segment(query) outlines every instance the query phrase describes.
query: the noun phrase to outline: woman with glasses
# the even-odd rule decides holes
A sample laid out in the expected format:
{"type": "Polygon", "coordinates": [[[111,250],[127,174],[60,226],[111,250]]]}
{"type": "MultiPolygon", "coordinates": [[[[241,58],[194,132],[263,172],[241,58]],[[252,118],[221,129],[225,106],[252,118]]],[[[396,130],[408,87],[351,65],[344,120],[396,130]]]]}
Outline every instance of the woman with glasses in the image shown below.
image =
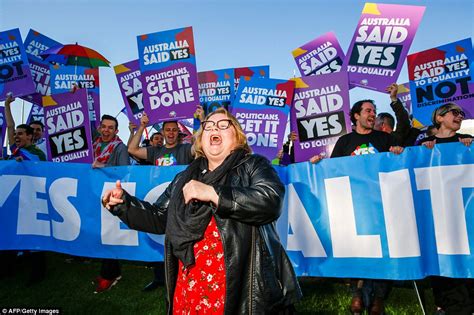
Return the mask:
{"type": "Polygon", "coordinates": [[[471,135],[456,133],[461,128],[461,124],[465,116],[464,111],[457,105],[453,103],[447,103],[435,109],[432,115],[432,123],[438,130],[436,134],[425,138],[421,142],[421,144],[431,149],[436,145],[434,144],[456,142],[461,142],[467,146],[471,145],[473,138],[471,135]]]}
{"type": "MultiPolygon", "coordinates": [[[[472,314],[474,311],[474,287],[472,281],[467,279],[441,277],[439,276],[431,276],[431,282],[436,308],[436,314],[472,314]]],[[[431,149],[437,144],[455,142],[461,142],[467,146],[471,145],[473,138],[471,135],[457,133],[465,116],[465,114],[459,106],[453,103],[447,103],[435,109],[432,115],[432,123],[438,130],[436,134],[428,137],[421,140],[421,144],[431,149]]]]}
{"type": "Polygon", "coordinates": [[[205,313],[228,314],[292,314],[294,304],[300,299],[301,293],[294,271],[276,233],[275,223],[279,216],[284,195],[284,187],[274,169],[264,157],[252,154],[244,133],[237,120],[222,107],[207,116],[196,135],[195,146],[196,158],[183,173],[178,174],[163,194],[152,204],[136,199],[123,190],[118,181],[116,188],[105,193],[102,199],[103,205],[131,228],[151,233],[166,235],[165,250],[166,283],[169,312],[174,314],[205,313]]]}

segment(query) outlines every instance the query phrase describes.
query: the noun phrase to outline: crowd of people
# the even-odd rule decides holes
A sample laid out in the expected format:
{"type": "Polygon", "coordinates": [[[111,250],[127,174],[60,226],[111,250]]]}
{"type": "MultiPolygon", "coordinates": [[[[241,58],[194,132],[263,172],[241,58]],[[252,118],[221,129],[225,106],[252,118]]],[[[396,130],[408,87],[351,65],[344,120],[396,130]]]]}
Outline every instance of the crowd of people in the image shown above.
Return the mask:
{"type": "MultiPolygon", "coordinates": [[[[331,158],[383,152],[402,153],[405,146],[422,145],[431,149],[437,144],[445,143],[460,142],[467,146],[471,146],[474,136],[467,134],[457,133],[466,115],[460,107],[453,103],[447,103],[438,107],[433,111],[431,119],[433,125],[429,126],[424,135],[417,129],[411,126],[409,115],[397,96],[397,84],[392,84],[387,88],[391,101],[391,106],[396,116],[397,125],[395,129],[395,118],[389,113],[376,113],[376,106],[372,100],[362,100],[355,103],[351,108],[350,117],[353,127],[352,132],[340,137],[333,148],[331,158]],[[362,146],[368,150],[359,150],[362,146]]],[[[474,284],[471,280],[434,276],[430,278],[438,314],[472,314],[474,310],[474,284]]],[[[367,308],[370,314],[382,314],[384,310],[384,302],[387,298],[392,286],[392,281],[377,279],[351,279],[350,283],[352,298],[350,309],[353,314],[360,314],[367,308]],[[369,292],[369,298],[364,300],[364,292],[369,292]]],[[[279,154],[282,161],[286,161],[285,165],[294,161],[294,154],[291,142],[297,138],[295,133],[289,135],[289,139],[279,154]]],[[[318,162],[325,156],[315,155],[310,160],[313,164],[318,162]]]]}
{"type": "MultiPolygon", "coordinates": [[[[102,205],[133,229],[158,234],[165,234],[165,261],[153,264],[153,280],[143,289],[148,292],[166,283],[168,308],[177,314],[197,311],[232,314],[237,313],[271,313],[290,314],[294,312],[294,305],[302,296],[293,269],[276,233],[275,223],[279,216],[284,195],[284,187],[268,160],[252,153],[241,126],[234,116],[222,108],[204,117],[203,109],[198,107],[195,114],[201,122],[201,127],[193,137],[193,143],[183,143],[178,122],[169,120],[143,144],[142,135],[150,122],[146,114],[142,116],[139,126],[129,125],[130,135],[127,145],[118,137],[118,120],[113,116],[103,115],[93,143],[93,168],[128,165],[132,164],[162,166],[189,165],[183,173],[178,174],[166,190],[153,204],[140,200],[126,192],[118,181],[115,189],[107,191],[102,198],[102,205]]],[[[330,158],[382,152],[402,153],[406,146],[421,145],[431,148],[440,143],[459,142],[470,147],[474,138],[470,135],[457,133],[465,116],[463,109],[453,103],[444,104],[434,110],[429,134],[420,138],[420,131],[412,127],[409,115],[397,96],[397,84],[392,84],[387,89],[396,119],[389,113],[376,114],[376,106],[372,100],[360,100],[351,107],[350,118],[353,125],[353,131],[340,137],[333,150],[330,158]],[[362,147],[368,148],[362,152],[357,150],[362,147]]],[[[15,126],[11,111],[12,97],[5,101],[7,133],[11,154],[7,159],[45,161],[44,125],[39,121],[15,126]]],[[[466,279],[453,279],[442,277],[430,277],[438,313],[471,314],[474,310],[474,286],[466,279]]],[[[356,314],[368,309],[370,314],[382,314],[392,281],[378,279],[350,279],[352,298],[350,310],[356,314]],[[364,290],[371,292],[368,300],[363,298],[364,290]]],[[[121,279],[121,265],[117,259],[103,259],[96,283],[96,294],[108,290],[121,279]]],[[[30,256],[34,259],[31,282],[40,281],[46,272],[43,252],[31,252],[30,256]]],[[[293,143],[298,136],[291,132],[278,157],[281,165],[294,163],[293,143]]],[[[321,161],[326,156],[316,155],[309,160],[313,163],[321,161]]]]}

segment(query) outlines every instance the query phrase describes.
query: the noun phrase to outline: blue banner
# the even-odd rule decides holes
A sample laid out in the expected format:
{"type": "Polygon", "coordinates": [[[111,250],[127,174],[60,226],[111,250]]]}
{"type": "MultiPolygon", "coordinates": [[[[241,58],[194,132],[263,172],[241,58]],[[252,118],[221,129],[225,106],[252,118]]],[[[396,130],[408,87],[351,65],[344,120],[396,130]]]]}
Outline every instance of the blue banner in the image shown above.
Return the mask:
{"type": "MultiPolygon", "coordinates": [[[[283,213],[277,224],[277,228],[298,275],[337,277],[358,277],[400,279],[416,279],[431,275],[472,278],[474,273],[474,157],[471,148],[458,143],[438,145],[432,150],[422,147],[409,147],[399,157],[390,153],[322,160],[319,164],[299,163],[277,169],[286,189],[283,213]]],[[[163,237],[131,230],[100,206],[100,197],[105,190],[114,186],[117,179],[121,180],[125,189],[132,194],[153,202],[175,176],[185,166],[167,167],[140,166],[93,169],[87,164],[3,161],[0,165],[0,249],[25,249],[48,250],[83,256],[116,258],[146,261],[161,260],[163,256],[163,237]]]]}

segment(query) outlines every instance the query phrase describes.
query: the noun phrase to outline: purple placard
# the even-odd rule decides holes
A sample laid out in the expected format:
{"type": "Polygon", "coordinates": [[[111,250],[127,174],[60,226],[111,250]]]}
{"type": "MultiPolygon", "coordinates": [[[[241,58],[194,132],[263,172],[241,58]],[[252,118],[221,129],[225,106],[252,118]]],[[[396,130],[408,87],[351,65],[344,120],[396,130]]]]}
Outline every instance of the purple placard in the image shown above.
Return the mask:
{"type": "Polygon", "coordinates": [[[3,32],[0,32],[0,101],[5,100],[8,93],[12,93],[13,97],[27,95],[35,92],[35,86],[32,79],[27,56],[23,44],[19,29],[14,29],[3,32]]]}
{"type": "Polygon", "coordinates": [[[3,157],[3,145],[5,140],[6,132],[6,126],[5,111],[5,107],[0,107],[0,150],[0,157],[3,157]]]}
{"type": "Polygon", "coordinates": [[[56,65],[50,68],[51,72],[51,94],[57,94],[71,91],[75,82],[79,88],[83,88],[87,90],[89,111],[89,119],[94,127],[98,128],[100,121],[100,101],[99,72],[99,68],[88,68],[80,66],[64,66],[56,65]]]}
{"type": "Polygon", "coordinates": [[[424,12],[425,7],[387,4],[366,3],[346,56],[344,63],[349,74],[349,81],[351,85],[378,91],[385,92],[386,87],[396,82],[424,12]]]}
{"type": "Polygon", "coordinates": [[[141,74],[138,60],[134,60],[129,62],[115,66],[114,69],[119,86],[126,108],[126,113],[129,119],[129,121],[138,125],[140,124],[140,120],[144,111],[143,101],[142,84],[140,78],[141,74]]]}
{"type": "Polygon", "coordinates": [[[68,162],[93,163],[93,155],[88,105],[88,96],[85,89],[79,89],[73,93],[69,92],[43,97],[43,105],[45,113],[45,133],[47,142],[48,158],[54,162],[68,162]]]}
{"type": "Polygon", "coordinates": [[[31,28],[25,39],[24,44],[25,49],[27,54],[29,58],[38,61],[44,61],[40,55],[47,50],[53,47],[62,45],[61,43],[55,40],[32,29],[31,28]]]}
{"type": "Polygon", "coordinates": [[[240,82],[237,94],[232,104],[232,112],[239,121],[247,137],[248,142],[254,153],[260,154],[272,160],[276,157],[279,150],[283,144],[285,131],[291,104],[293,96],[295,83],[291,81],[272,79],[253,78],[249,80],[244,80],[240,82]]]}
{"type": "Polygon", "coordinates": [[[234,69],[224,69],[200,72],[199,71],[198,76],[200,99],[200,104],[203,108],[205,115],[206,115],[214,111],[219,107],[223,107],[229,110],[230,104],[235,94],[234,89],[234,69]]]}
{"type": "Polygon", "coordinates": [[[410,88],[409,82],[405,82],[407,83],[400,84],[398,85],[398,89],[397,96],[400,100],[410,115],[412,112],[410,88]]]}
{"type": "Polygon", "coordinates": [[[32,29],[31,28],[24,42],[24,46],[27,54],[32,76],[36,89],[36,93],[35,93],[22,97],[24,99],[35,104],[42,104],[42,96],[49,95],[51,94],[50,81],[51,80],[50,73],[50,65],[48,62],[44,62],[40,55],[40,54],[49,49],[62,44],[32,29]]]}
{"type": "Polygon", "coordinates": [[[345,57],[342,49],[334,33],[335,32],[329,32],[295,49],[292,53],[299,70],[302,76],[306,76],[333,73],[341,71],[345,57]]]}
{"type": "Polygon", "coordinates": [[[49,95],[51,94],[51,89],[50,84],[51,78],[50,71],[50,67],[49,63],[40,62],[29,58],[29,63],[31,73],[35,86],[36,92],[22,97],[25,100],[35,104],[41,104],[42,100],[42,96],[49,95]]]}
{"type": "Polygon", "coordinates": [[[346,71],[336,73],[292,79],[296,82],[295,94],[292,107],[290,112],[291,126],[291,130],[297,132],[297,139],[294,143],[295,162],[299,162],[308,161],[313,155],[322,154],[329,156],[338,138],[343,135],[351,131],[351,123],[349,117],[350,106],[348,78],[346,71]]]}
{"type": "Polygon", "coordinates": [[[151,123],[174,120],[191,119],[199,103],[199,96],[194,41],[192,27],[187,27],[172,30],[137,36],[141,78],[143,89],[143,105],[151,123]]]}
{"type": "Polygon", "coordinates": [[[27,120],[27,124],[29,124],[33,121],[41,121],[44,125],[44,110],[42,106],[33,103],[27,120]]]}

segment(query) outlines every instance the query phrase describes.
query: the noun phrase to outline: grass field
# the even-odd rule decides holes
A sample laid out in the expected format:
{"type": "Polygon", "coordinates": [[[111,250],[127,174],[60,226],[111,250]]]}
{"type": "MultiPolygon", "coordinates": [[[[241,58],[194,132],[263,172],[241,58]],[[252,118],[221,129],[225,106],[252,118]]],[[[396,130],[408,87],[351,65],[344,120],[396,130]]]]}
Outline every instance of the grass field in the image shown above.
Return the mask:
{"type": "MultiPolygon", "coordinates": [[[[165,314],[164,288],[160,288],[152,292],[141,292],[142,287],[152,279],[152,270],[134,262],[124,262],[122,266],[122,280],[109,291],[99,294],[93,294],[94,288],[92,282],[98,274],[100,264],[97,259],[87,263],[76,261],[69,263],[64,262],[68,256],[55,253],[47,253],[47,276],[45,280],[34,285],[26,286],[29,273],[29,266],[24,259],[17,259],[15,272],[0,280],[0,308],[9,307],[61,308],[63,314],[165,314]]],[[[348,307],[350,300],[349,288],[343,280],[307,278],[301,278],[300,282],[304,295],[304,299],[296,305],[298,314],[349,314],[348,307]]],[[[408,282],[405,286],[396,285],[389,297],[386,309],[386,314],[422,314],[415,292],[408,282]]],[[[430,290],[425,290],[428,301],[428,314],[432,314],[433,304],[430,290]]]]}

